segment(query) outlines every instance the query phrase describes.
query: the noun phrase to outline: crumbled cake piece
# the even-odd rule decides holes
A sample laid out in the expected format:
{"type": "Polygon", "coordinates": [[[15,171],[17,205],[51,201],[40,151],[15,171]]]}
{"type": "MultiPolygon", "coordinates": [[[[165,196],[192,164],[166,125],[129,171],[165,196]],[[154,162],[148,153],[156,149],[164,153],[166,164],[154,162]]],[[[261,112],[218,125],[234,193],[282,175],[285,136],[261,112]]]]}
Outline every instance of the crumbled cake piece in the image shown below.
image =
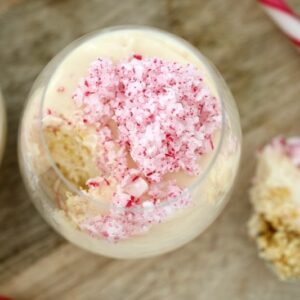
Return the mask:
{"type": "Polygon", "coordinates": [[[263,148],[258,156],[258,165],[252,188],[250,192],[250,196],[254,211],[249,223],[249,232],[251,237],[255,240],[259,250],[259,256],[263,258],[270,263],[277,274],[281,279],[300,278],[300,176],[299,159],[300,139],[296,138],[287,139],[280,137],[274,139],[271,143],[263,148]]]}
{"type": "Polygon", "coordinates": [[[89,128],[85,128],[81,127],[77,124],[73,124],[56,115],[53,112],[44,118],[44,132],[46,141],[53,160],[66,178],[79,187],[84,187],[88,179],[96,176],[100,173],[96,166],[94,159],[96,152],[93,145],[96,145],[95,139],[98,139],[93,132],[89,131],[89,128]]]}
{"type": "Polygon", "coordinates": [[[256,241],[259,252],[259,256],[271,263],[273,268],[278,276],[282,279],[296,278],[300,278],[300,234],[297,232],[283,228],[274,227],[271,222],[268,222],[263,214],[254,214],[249,222],[250,234],[256,241]]]}

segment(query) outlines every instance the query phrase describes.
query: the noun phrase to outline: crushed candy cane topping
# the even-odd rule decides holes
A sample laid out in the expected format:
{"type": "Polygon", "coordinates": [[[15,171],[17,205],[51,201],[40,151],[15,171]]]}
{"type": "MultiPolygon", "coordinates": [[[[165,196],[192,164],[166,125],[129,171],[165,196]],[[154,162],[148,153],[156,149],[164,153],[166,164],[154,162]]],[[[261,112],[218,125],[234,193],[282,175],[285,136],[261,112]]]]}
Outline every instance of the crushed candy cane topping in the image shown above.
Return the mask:
{"type": "Polygon", "coordinates": [[[151,200],[140,202],[140,199],[122,192],[116,193],[112,200],[112,205],[110,209],[110,213],[104,216],[100,215],[86,220],[80,224],[80,228],[86,231],[93,236],[97,237],[101,236],[112,242],[118,242],[119,240],[123,240],[135,235],[139,235],[148,231],[153,225],[161,223],[180,209],[186,207],[190,204],[190,196],[186,190],[184,191],[173,182],[170,182],[159,189],[156,185],[149,191],[149,195],[154,195],[151,200]],[[158,196],[161,202],[169,201],[171,203],[168,205],[159,205],[152,199],[158,199],[158,196]],[[127,209],[131,206],[140,204],[139,209],[133,210],[127,209]],[[177,197],[176,201],[170,201],[176,198],[177,197]]]}
{"type": "Polygon", "coordinates": [[[87,76],[81,79],[73,97],[77,108],[76,114],[82,126],[95,128],[97,137],[97,155],[95,162],[101,176],[89,179],[86,183],[87,193],[97,191],[114,184],[114,190],[108,213],[86,218],[78,226],[93,236],[115,242],[146,232],[155,224],[161,223],[180,209],[191,204],[191,197],[187,189],[178,186],[175,180],[164,180],[164,175],[180,171],[193,175],[198,175],[200,171],[199,158],[215,149],[213,135],[221,126],[221,111],[219,102],[212,94],[198,69],[189,63],[185,65],[156,58],[145,58],[138,53],[127,59],[116,63],[108,59],[100,58],[92,63],[87,76]],[[167,205],[160,205],[167,201],[167,205]],[[135,210],[130,208],[140,208],[135,210]]]}
{"type": "Polygon", "coordinates": [[[198,158],[202,154],[213,150],[214,146],[212,139],[212,135],[216,128],[220,126],[221,120],[220,108],[217,99],[213,96],[204,82],[201,73],[193,65],[184,65],[174,62],[170,62],[157,58],[143,58],[139,55],[135,55],[127,60],[114,65],[109,59],[99,59],[91,64],[87,78],[82,79],[73,97],[76,103],[82,108],[84,113],[83,117],[86,122],[104,124],[108,119],[112,119],[116,122],[119,133],[119,144],[128,147],[131,156],[145,177],[149,180],[159,182],[162,176],[170,172],[182,170],[195,175],[199,172],[198,158]]]}

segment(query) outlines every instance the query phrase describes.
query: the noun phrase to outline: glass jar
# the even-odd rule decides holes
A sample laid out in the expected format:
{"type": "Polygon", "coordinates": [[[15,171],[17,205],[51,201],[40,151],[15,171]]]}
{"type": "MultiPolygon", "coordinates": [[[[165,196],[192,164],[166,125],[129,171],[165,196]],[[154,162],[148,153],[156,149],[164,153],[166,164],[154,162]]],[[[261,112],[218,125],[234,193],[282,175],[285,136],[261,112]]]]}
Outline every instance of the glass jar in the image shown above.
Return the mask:
{"type": "MultiPolygon", "coordinates": [[[[154,28],[135,26],[123,26],[110,28],[93,33],[73,42],[62,51],[49,63],[36,80],[30,93],[24,112],[19,133],[19,158],[22,174],[33,203],[48,223],[69,241],[87,250],[103,255],[118,258],[138,258],[161,254],[179,247],[190,241],[200,234],[215,220],[228,200],[238,169],[241,147],[241,135],[239,118],[236,106],[231,93],[218,72],[200,52],[181,38],[154,28]],[[214,136],[215,145],[209,154],[202,155],[199,161],[201,169],[197,176],[182,176],[185,183],[184,192],[173,198],[157,202],[141,201],[132,205],[119,202],[112,204],[110,200],[119,185],[104,188],[97,194],[92,188],[100,182],[89,182],[91,191],[87,192],[85,172],[89,173],[93,166],[88,167],[95,142],[93,134],[86,138],[83,146],[82,139],[82,127],[74,131],[77,122],[74,116],[74,105],[72,97],[80,79],[86,75],[90,63],[99,57],[107,57],[113,60],[123,59],[137,52],[136,59],[153,57],[185,64],[191,64],[201,71],[204,81],[217,101],[220,108],[221,124],[214,136]],[[124,234],[118,237],[104,230],[105,225],[124,234]],[[91,227],[92,223],[100,230],[101,235],[91,227]],[[89,223],[85,222],[90,218],[94,221],[89,223]],[[130,229],[123,224],[130,225],[130,229]],[[83,180],[83,184],[77,183],[83,180]]],[[[98,176],[94,169],[93,175],[98,176]]]]}
{"type": "Polygon", "coordinates": [[[6,123],[6,117],[4,103],[1,91],[0,89],[0,163],[1,161],[4,149],[5,141],[6,123]]]}

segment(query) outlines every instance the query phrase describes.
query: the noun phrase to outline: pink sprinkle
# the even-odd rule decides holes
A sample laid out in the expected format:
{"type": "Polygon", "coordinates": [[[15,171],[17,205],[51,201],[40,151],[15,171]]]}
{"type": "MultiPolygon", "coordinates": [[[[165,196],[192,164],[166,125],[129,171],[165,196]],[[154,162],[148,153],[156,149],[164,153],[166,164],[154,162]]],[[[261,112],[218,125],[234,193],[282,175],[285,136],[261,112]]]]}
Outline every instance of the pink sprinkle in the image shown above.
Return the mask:
{"type": "Polygon", "coordinates": [[[65,91],[65,87],[61,86],[57,88],[57,92],[59,93],[63,93],[65,91]]]}
{"type": "Polygon", "coordinates": [[[142,60],[142,55],[138,54],[136,54],[132,56],[134,57],[134,58],[138,60],[142,60]]]}
{"type": "Polygon", "coordinates": [[[135,199],[133,195],[128,202],[127,201],[126,208],[129,208],[133,206],[135,201],[135,199]]]}
{"type": "Polygon", "coordinates": [[[99,176],[99,177],[94,178],[90,179],[86,182],[86,184],[89,188],[94,189],[99,187],[104,184],[107,186],[111,185],[110,184],[109,180],[104,177],[99,176]]]}
{"type": "Polygon", "coordinates": [[[88,183],[88,186],[92,187],[96,188],[94,187],[99,187],[99,183],[97,182],[92,182],[92,181],[88,183]]]}
{"type": "Polygon", "coordinates": [[[97,177],[99,178],[94,178],[87,181],[87,183],[86,183],[88,187],[94,189],[100,187],[101,183],[103,182],[103,178],[101,177],[97,177]]]}
{"type": "Polygon", "coordinates": [[[135,176],[132,180],[132,182],[135,182],[139,177],[140,176],[135,176]]]}

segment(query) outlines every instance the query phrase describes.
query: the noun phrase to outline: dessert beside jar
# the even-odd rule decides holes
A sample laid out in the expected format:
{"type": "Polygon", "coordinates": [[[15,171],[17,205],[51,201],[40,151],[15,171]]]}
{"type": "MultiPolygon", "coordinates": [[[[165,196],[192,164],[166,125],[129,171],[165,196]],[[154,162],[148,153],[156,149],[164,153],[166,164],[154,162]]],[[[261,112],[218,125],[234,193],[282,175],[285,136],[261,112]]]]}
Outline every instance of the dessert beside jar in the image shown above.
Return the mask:
{"type": "Polygon", "coordinates": [[[249,223],[249,231],[251,236],[256,242],[259,252],[259,256],[266,260],[276,273],[282,279],[300,279],[300,137],[294,137],[286,138],[281,136],[275,138],[258,153],[258,163],[250,195],[254,211],[249,223]]]}

